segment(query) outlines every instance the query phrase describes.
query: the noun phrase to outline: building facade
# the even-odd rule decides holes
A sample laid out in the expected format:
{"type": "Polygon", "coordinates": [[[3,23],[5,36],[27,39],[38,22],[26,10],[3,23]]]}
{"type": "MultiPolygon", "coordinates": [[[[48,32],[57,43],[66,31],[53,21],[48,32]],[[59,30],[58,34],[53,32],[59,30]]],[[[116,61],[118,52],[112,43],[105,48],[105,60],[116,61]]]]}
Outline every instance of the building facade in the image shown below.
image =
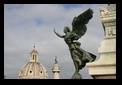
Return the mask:
{"type": "Polygon", "coordinates": [[[100,16],[104,31],[104,38],[101,43],[101,47],[98,48],[98,50],[100,57],[97,61],[91,63],[87,63],[87,66],[89,70],[89,74],[92,76],[94,77],[92,78],[99,79],[116,79],[116,4],[108,4],[107,10],[106,8],[100,8],[100,12],[101,16],[100,16]]]}

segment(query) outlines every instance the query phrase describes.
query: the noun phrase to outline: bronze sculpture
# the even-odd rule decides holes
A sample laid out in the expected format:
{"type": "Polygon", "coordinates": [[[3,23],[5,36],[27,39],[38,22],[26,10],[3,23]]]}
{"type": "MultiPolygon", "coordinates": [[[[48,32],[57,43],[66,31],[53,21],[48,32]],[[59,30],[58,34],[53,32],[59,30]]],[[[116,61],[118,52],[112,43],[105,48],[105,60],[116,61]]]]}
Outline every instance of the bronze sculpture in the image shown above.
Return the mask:
{"type": "Polygon", "coordinates": [[[74,63],[75,68],[75,72],[71,79],[82,79],[82,77],[79,72],[79,70],[83,68],[83,66],[84,68],[87,62],[91,62],[95,60],[96,58],[97,57],[93,54],[84,50],[81,48],[80,47],[81,43],[77,41],[82,36],[84,35],[87,29],[86,25],[93,16],[93,12],[92,9],[87,9],[86,11],[81,14],[77,17],[74,17],[73,21],[72,22],[72,31],[69,27],[65,27],[64,30],[65,35],[61,35],[55,31],[55,30],[54,28],[54,32],[58,37],[63,38],[64,38],[64,40],[68,46],[70,51],[71,56],[74,63]]]}

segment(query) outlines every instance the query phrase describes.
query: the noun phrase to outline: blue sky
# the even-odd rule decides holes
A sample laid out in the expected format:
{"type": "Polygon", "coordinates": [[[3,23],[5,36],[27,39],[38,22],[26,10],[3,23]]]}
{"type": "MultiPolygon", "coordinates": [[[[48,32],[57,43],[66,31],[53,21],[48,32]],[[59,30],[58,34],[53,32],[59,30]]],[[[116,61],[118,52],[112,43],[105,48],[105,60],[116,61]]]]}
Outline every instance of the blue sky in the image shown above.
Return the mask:
{"type": "MultiPolygon", "coordinates": [[[[77,16],[89,8],[93,9],[94,13],[93,12],[93,17],[89,22],[87,25],[87,31],[85,35],[80,39],[79,38],[79,42],[81,42],[81,48],[94,54],[98,57],[96,58],[99,59],[98,49],[104,36],[103,28],[101,23],[100,16],[99,8],[102,7],[106,8],[108,4],[4,4],[4,74],[5,74],[7,78],[13,79],[17,79],[20,71],[23,65],[27,64],[29,61],[29,54],[33,48],[33,47],[35,43],[36,49],[39,53],[39,62],[44,65],[48,72],[49,78],[50,79],[54,78],[53,77],[52,69],[54,62],[55,56],[57,56],[58,62],[61,70],[60,77],[62,79],[70,79],[73,74],[75,70],[70,54],[68,48],[63,39],[61,39],[54,34],[53,29],[55,28],[57,32],[63,35],[63,28],[68,25],[71,29],[71,24],[74,17],[77,16]]],[[[80,73],[83,77],[83,79],[93,79],[91,78],[93,77],[89,76],[87,66],[80,71],[80,73]]]]}
{"type": "Polygon", "coordinates": [[[70,8],[68,9],[81,6],[81,4],[60,4],[62,5],[66,8],[70,8]]]}

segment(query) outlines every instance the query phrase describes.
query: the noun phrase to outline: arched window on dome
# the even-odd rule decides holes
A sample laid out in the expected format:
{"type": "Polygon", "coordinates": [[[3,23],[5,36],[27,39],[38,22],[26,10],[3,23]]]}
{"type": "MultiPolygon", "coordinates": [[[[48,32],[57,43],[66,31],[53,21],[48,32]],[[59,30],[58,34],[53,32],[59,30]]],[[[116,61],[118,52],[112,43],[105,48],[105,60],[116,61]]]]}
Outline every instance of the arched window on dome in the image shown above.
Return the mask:
{"type": "Polygon", "coordinates": [[[35,56],[35,61],[36,59],[36,54],[35,56]]]}
{"type": "Polygon", "coordinates": [[[34,54],[33,56],[33,61],[34,59],[34,54]]]}

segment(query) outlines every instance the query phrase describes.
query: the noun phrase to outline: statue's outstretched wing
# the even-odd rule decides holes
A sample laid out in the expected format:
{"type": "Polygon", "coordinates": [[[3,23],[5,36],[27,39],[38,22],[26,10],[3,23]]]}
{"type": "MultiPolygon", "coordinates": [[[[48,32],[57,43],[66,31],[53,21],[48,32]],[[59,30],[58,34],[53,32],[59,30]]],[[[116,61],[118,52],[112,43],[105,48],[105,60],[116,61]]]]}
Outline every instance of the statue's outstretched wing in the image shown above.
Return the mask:
{"type": "Polygon", "coordinates": [[[87,10],[81,14],[77,17],[74,17],[73,21],[72,22],[72,32],[77,34],[79,38],[84,35],[87,29],[86,25],[93,16],[93,12],[92,9],[89,9],[87,10]]]}

